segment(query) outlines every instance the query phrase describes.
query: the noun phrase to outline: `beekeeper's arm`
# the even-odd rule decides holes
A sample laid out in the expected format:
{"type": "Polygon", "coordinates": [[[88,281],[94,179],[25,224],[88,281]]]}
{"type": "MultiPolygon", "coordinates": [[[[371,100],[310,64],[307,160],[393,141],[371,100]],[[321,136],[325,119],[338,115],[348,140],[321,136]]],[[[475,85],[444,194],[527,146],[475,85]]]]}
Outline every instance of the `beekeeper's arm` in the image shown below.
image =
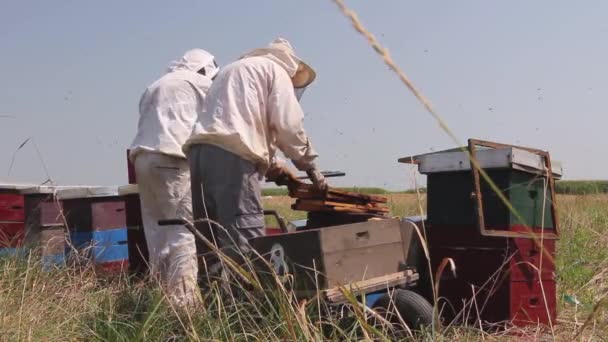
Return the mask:
{"type": "Polygon", "coordinates": [[[316,169],[315,159],[319,156],[313,148],[303,127],[303,121],[304,115],[301,107],[295,95],[291,79],[283,72],[276,72],[267,107],[268,111],[270,128],[274,131],[278,148],[290,159],[299,170],[307,172],[315,185],[322,187],[326,185],[322,175],[316,169]]]}

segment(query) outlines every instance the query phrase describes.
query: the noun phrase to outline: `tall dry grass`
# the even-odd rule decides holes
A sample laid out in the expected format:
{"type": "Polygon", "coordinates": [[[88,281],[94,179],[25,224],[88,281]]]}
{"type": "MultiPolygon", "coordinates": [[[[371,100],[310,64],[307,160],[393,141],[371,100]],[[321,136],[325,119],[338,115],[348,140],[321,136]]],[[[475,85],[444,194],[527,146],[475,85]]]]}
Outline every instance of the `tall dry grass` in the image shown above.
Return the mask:
{"type": "MultiPolygon", "coordinates": [[[[608,305],[604,302],[608,292],[608,195],[593,195],[583,196],[559,195],[557,199],[561,230],[561,237],[558,243],[556,269],[556,277],[558,288],[559,317],[555,332],[557,340],[568,340],[577,335],[580,340],[608,340],[603,337],[608,335],[608,305]],[[587,325],[582,329],[587,320],[587,325]]],[[[416,195],[408,194],[388,194],[392,214],[398,216],[419,216],[419,201],[416,195]]],[[[273,197],[266,199],[265,205],[287,215],[294,215],[289,209],[291,199],[284,197],[273,197]]],[[[525,334],[535,337],[545,334],[533,328],[526,330],[525,334]]],[[[475,338],[482,338],[478,331],[474,331],[475,338]]],[[[301,213],[298,215],[295,219],[302,219],[301,213]]],[[[424,193],[420,199],[424,202],[424,193]]],[[[465,267],[463,264],[456,267],[465,267]]]]}
{"type": "MultiPolygon", "coordinates": [[[[139,340],[164,341],[169,340],[354,340],[369,339],[390,340],[392,336],[389,330],[379,331],[369,324],[372,315],[368,309],[357,307],[363,314],[341,320],[327,313],[333,310],[320,300],[298,301],[278,280],[260,281],[248,274],[255,284],[245,291],[238,281],[227,292],[223,282],[217,283],[203,294],[204,302],[199,307],[183,310],[173,307],[154,280],[140,280],[121,276],[110,278],[102,276],[91,266],[69,266],[44,271],[40,262],[32,256],[28,258],[1,258],[0,263],[0,341],[33,340],[63,341],[68,340],[128,341],[139,340]]],[[[560,196],[558,200],[562,225],[557,258],[557,272],[559,309],[558,323],[555,328],[555,339],[561,341],[574,339],[584,341],[603,341],[608,334],[608,308],[600,303],[608,290],[608,197],[604,196],[560,196]]],[[[524,329],[512,329],[498,333],[483,332],[477,327],[451,326],[434,335],[430,331],[417,336],[419,340],[453,341],[458,340],[518,340],[525,337],[534,340],[553,340],[550,332],[535,326],[524,329]]],[[[391,195],[390,202],[395,215],[418,214],[416,195],[391,195]]],[[[266,199],[266,206],[287,214],[290,201],[283,198],[266,199]]]]}

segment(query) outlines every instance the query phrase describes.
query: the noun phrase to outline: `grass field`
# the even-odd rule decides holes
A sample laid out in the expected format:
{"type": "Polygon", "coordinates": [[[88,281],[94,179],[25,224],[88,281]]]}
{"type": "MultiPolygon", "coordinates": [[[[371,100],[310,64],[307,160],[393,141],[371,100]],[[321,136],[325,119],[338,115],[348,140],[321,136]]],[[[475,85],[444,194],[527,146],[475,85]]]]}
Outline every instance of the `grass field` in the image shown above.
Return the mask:
{"type": "MultiPolygon", "coordinates": [[[[555,187],[556,194],[582,195],[593,194],[608,194],[608,180],[561,180],[556,182],[555,187]]],[[[415,190],[395,191],[390,191],[382,188],[368,187],[346,187],[348,188],[341,188],[348,191],[353,191],[361,193],[372,194],[398,194],[400,193],[411,194],[415,193],[415,190]]],[[[262,189],[265,196],[283,196],[287,195],[287,189],[284,187],[279,187],[262,189]]],[[[421,188],[419,192],[425,192],[426,188],[421,188]]]]}
{"type": "MultiPolygon", "coordinates": [[[[340,329],[336,321],[328,321],[321,325],[315,302],[293,303],[286,291],[253,291],[245,298],[222,296],[216,287],[208,292],[204,307],[183,311],[173,308],[163,300],[162,292],[151,281],[145,282],[125,278],[108,279],[97,276],[92,268],[65,268],[44,272],[34,257],[23,261],[5,258],[0,266],[0,341],[41,340],[165,341],[172,338],[176,340],[291,340],[352,339],[378,336],[361,321],[356,322],[361,329],[340,329]],[[354,331],[365,331],[356,337],[354,331]]],[[[608,335],[608,309],[605,302],[608,289],[608,195],[569,196],[559,196],[561,228],[557,262],[559,321],[555,329],[541,332],[535,327],[525,330],[509,331],[511,337],[505,333],[491,334],[469,327],[452,328],[434,335],[429,333],[420,338],[428,340],[452,341],[457,340],[517,340],[523,336],[533,339],[568,341],[581,332],[576,341],[603,341],[608,335]]],[[[420,209],[415,194],[389,194],[392,215],[419,215],[420,209]]],[[[291,201],[284,197],[265,198],[267,208],[277,209],[291,220],[304,217],[288,209],[291,201]]]]}
{"type": "Polygon", "coordinates": [[[576,195],[591,194],[595,194],[608,193],[608,181],[604,180],[595,180],[591,181],[581,180],[564,180],[556,182],[556,192],[562,194],[571,194],[576,195]]]}

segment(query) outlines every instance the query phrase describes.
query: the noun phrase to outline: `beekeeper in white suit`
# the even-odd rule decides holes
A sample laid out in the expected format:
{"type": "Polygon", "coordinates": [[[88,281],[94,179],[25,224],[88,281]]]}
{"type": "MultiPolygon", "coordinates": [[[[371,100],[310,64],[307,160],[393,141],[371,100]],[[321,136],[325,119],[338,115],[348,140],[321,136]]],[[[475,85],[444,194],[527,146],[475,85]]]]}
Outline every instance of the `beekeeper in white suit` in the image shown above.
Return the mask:
{"type": "MultiPolygon", "coordinates": [[[[317,156],[303,127],[303,111],[298,101],[303,91],[315,78],[315,72],[297,56],[287,39],[278,38],[265,48],[256,49],[244,55],[237,61],[222,68],[208,93],[207,108],[204,114],[198,116],[191,136],[184,147],[189,159],[191,169],[194,219],[208,218],[220,224],[224,230],[205,222],[197,223],[197,229],[211,240],[215,240],[226,255],[238,262],[242,260],[241,256],[250,250],[247,240],[264,234],[264,218],[261,197],[261,183],[267,171],[273,178],[282,173],[292,175],[287,168],[277,163],[277,149],[290,159],[299,170],[307,172],[317,188],[326,188],[325,180],[314,163],[317,156]]],[[[213,267],[220,264],[208,254],[205,258],[210,273],[215,273],[213,267]]]]}
{"type": "Polygon", "coordinates": [[[193,304],[197,297],[197,275],[198,269],[194,237],[184,226],[159,226],[157,221],[167,219],[192,219],[189,166],[182,148],[191,133],[194,122],[203,111],[208,91],[218,68],[213,55],[201,49],[194,49],[185,53],[183,57],[170,65],[167,73],[148,87],[142,96],[139,105],[140,114],[136,136],[130,148],[130,158],[134,165],[141,201],[143,223],[148,247],[150,268],[154,275],[160,276],[161,282],[170,299],[180,306],[193,304]]]}

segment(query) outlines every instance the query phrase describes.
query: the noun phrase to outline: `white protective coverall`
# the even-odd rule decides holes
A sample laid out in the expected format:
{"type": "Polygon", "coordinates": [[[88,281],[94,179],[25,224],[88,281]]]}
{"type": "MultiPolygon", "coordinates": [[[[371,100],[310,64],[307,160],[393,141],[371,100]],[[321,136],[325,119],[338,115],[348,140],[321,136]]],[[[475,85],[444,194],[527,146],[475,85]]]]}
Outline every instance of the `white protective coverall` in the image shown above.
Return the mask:
{"type": "Polygon", "coordinates": [[[296,73],[300,60],[287,40],[278,38],[266,48],[256,49],[245,54],[237,61],[223,68],[223,74],[219,75],[208,95],[207,104],[209,110],[203,115],[199,115],[194,125],[191,136],[183,147],[185,152],[192,144],[208,144],[215,145],[235,154],[257,165],[262,173],[273,163],[277,161],[276,154],[277,146],[302,172],[310,169],[318,155],[312,147],[303,126],[303,111],[295,94],[291,79],[296,73]]]}
{"type": "MultiPolygon", "coordinates": [[[[247,240],[264,234],[264,217],[261,196],[261,183],[268,167],[277,162],[276,153],[277,147],[302,171],[316,169],[314,161],[317,156],[310,143],[303,126],[303,111],[296,96],[292,79],[298,69],[300,61],[287,41],[279,38],[265,48],[254,50],[244,55],[241,59],[222,68],[209,91],[204,114],[198,116],[191,136],[184,147],[190,161],[192,184],[193,207],[195,220],[207,218],[219,223],[222,229],[203,222],[198,223],[196,228],[210,239],[214,239],[225,255],[241,263],[241,256],[250,252],[247,240]]],[[[217,263],[212,255],[204,257],[211,273],[217,263]]]]}
{"type": "Polygon", "coordinates": [[[194,237],[184,226],[159,226],[158,221],[164,219],[192,219],[189,165],[182,150],[182,146],[190,135],[194,121],[203,111],[207,92],[218,69],[211,54],[201,49],[189,50],[180,60],[172,63],[167,73],[148,87],[142,96],[139,105],[140,114],[137,133],[131,146],[130,158],[134,165],[140,195],[143,225],[149,251],[149,263],[153,275],[159,276],[162,284],[171,300],[179,305],[188,305],[195,302],[197,295],[197,276],[198,270],[194,237]],[[203,67],[205,75],[198,73],[203,67]]]}

